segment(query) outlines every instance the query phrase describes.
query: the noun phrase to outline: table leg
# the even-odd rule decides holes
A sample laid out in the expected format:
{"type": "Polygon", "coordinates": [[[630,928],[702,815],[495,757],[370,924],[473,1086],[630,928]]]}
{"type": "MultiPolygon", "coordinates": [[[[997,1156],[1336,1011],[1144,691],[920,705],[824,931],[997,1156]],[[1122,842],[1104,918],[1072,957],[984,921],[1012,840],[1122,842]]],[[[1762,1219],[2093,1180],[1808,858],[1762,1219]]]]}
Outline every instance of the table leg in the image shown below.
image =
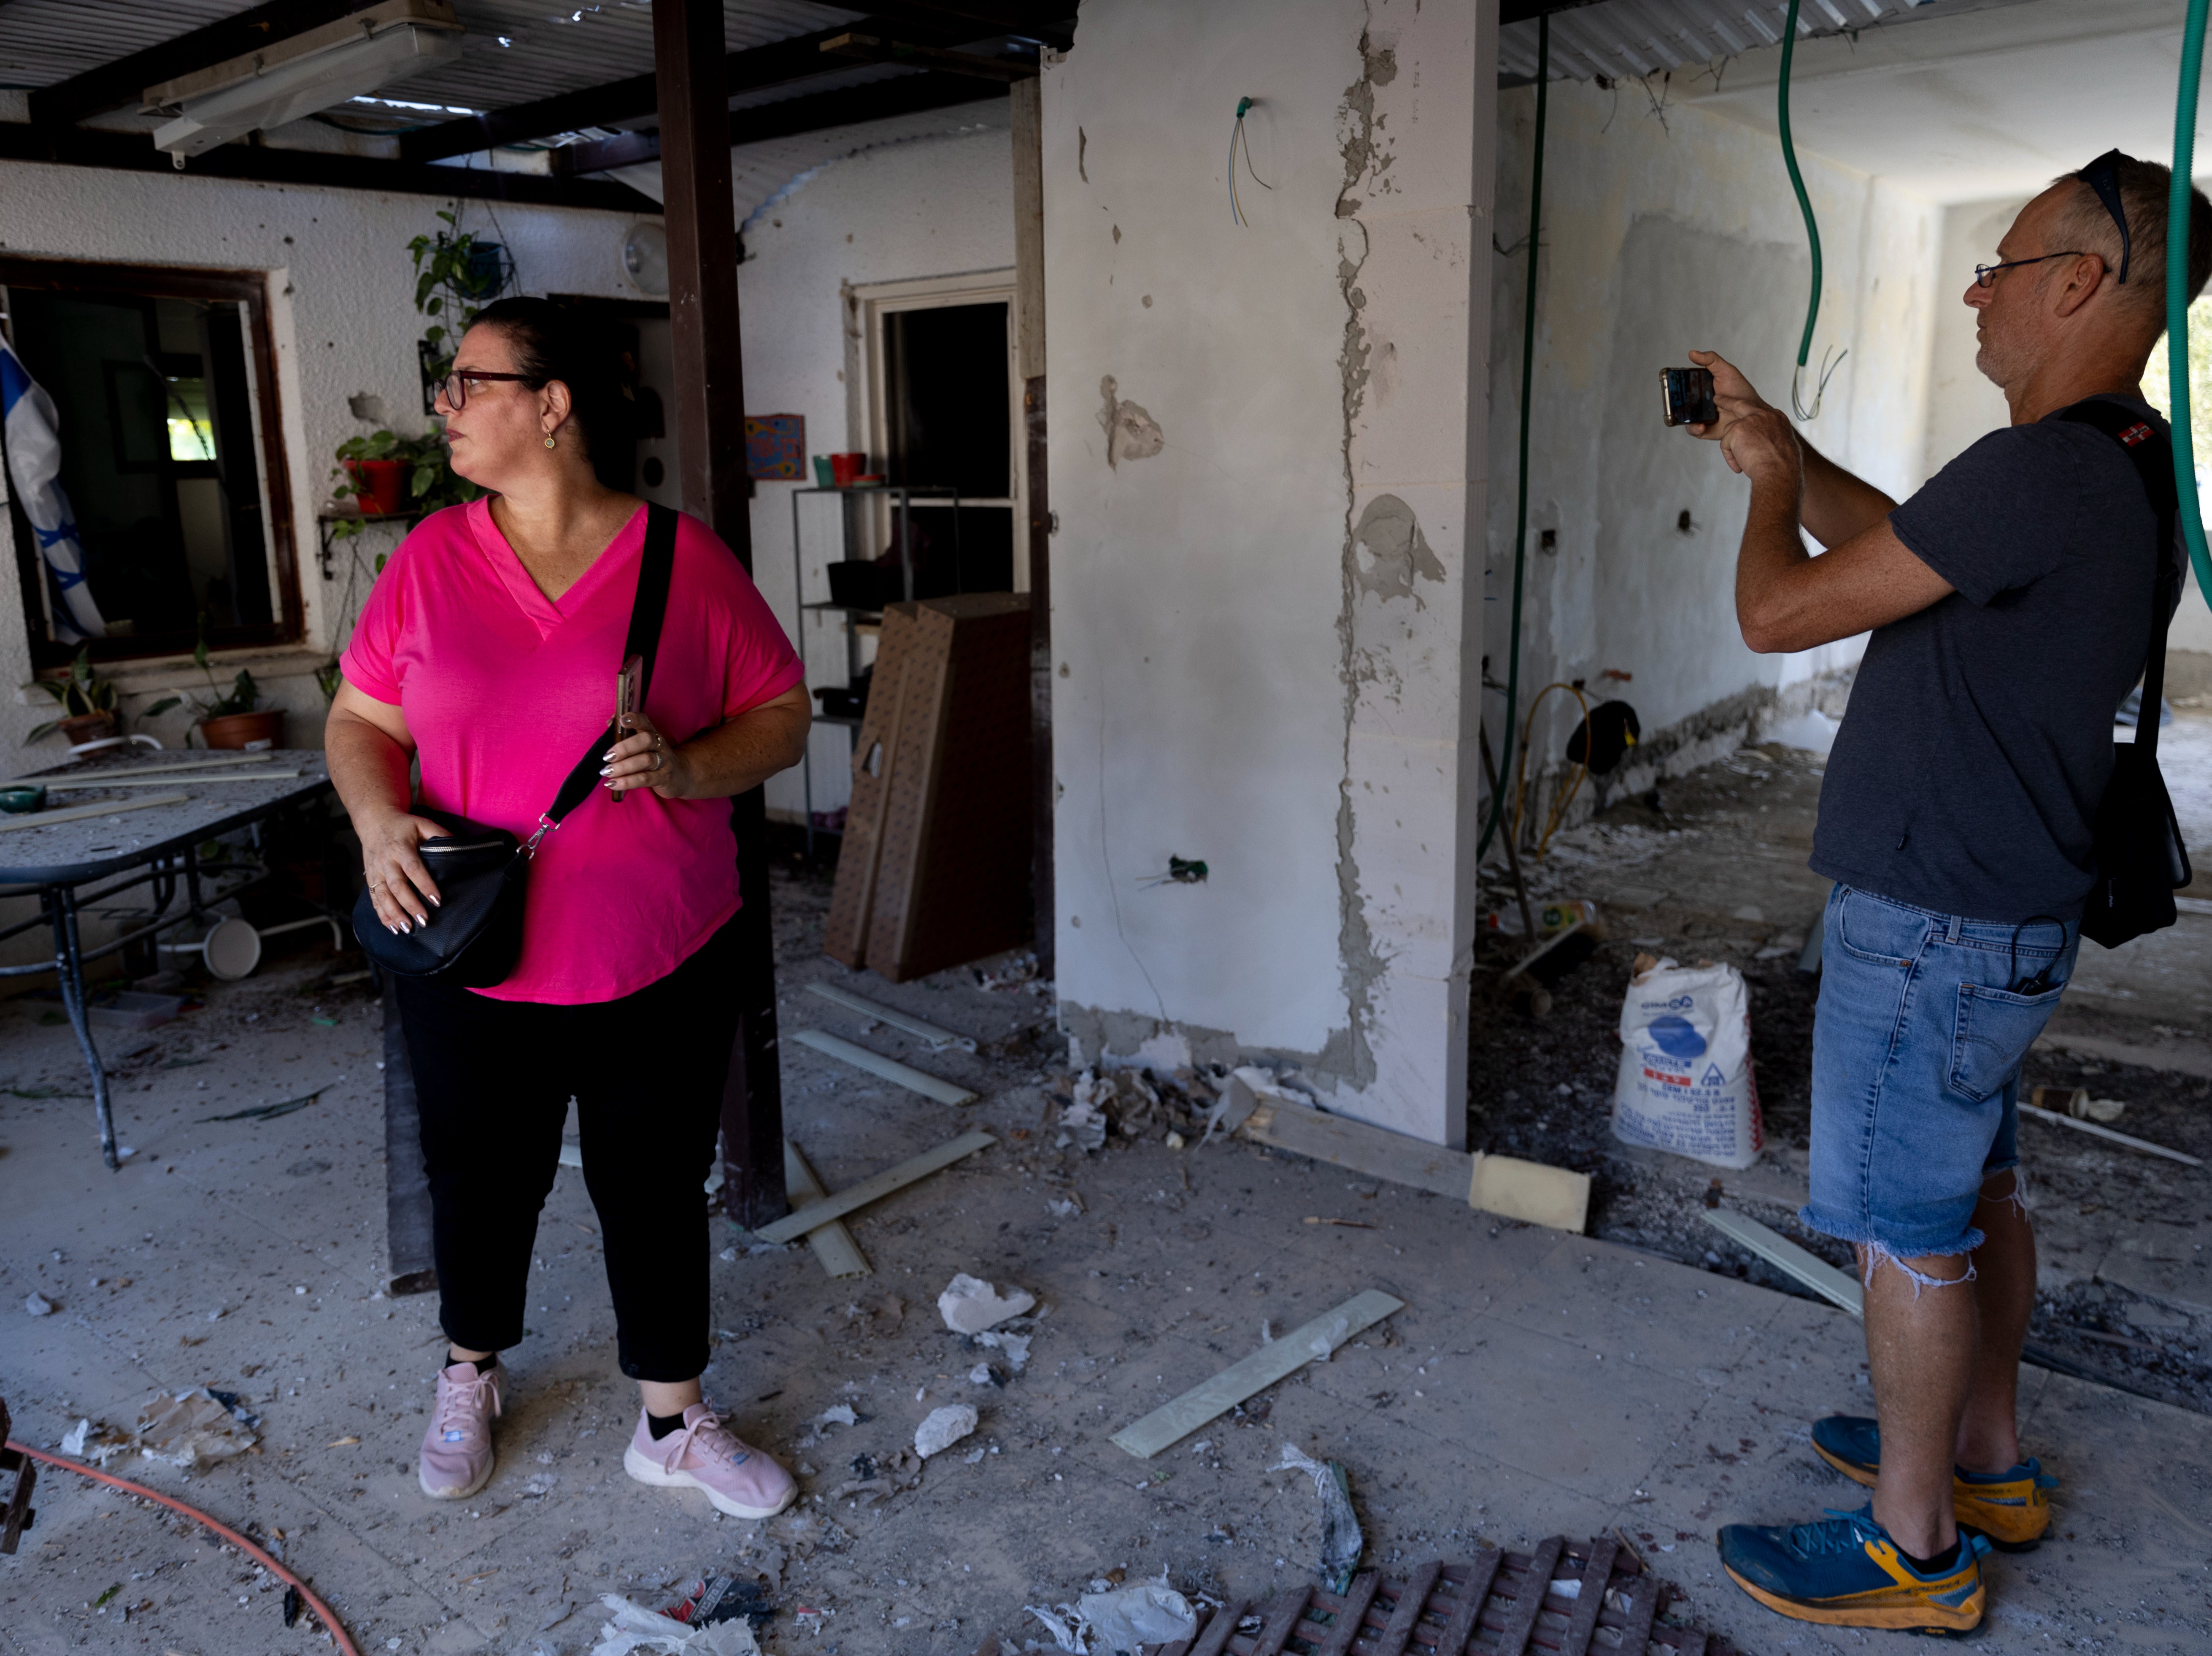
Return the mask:
{"type": "Polygon", "coordinates": [[[71,887],[59,886],[49,890],[57,950],[56,965],[64,1006],[91,1074],[97,1123],[103,1159],[111,1171],[119,1166],[107,1079],[101,1060],[90,1033],[82,971],[82,965],[75,895],[71,887]]]}

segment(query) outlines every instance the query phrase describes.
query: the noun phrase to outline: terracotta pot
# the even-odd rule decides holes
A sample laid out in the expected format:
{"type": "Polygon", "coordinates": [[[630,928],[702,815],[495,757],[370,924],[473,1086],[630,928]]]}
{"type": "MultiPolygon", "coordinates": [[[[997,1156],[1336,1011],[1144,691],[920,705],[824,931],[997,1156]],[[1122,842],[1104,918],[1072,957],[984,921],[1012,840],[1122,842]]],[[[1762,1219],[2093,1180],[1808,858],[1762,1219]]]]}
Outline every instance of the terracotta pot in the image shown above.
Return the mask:
{"type": "Polygon", "coordinates": [[[114,738],[117,734],[116,716],[112,711],[100,711],[84,715],[64,717],[58,721],[58,728],[70,746],[75,747],[95,741],[114,738]]]}
{"type": "Polygon", "coordinates": [[[198,726],[205,746],[209,749],[281,748],[283,745],[284,709],[278,709],[235,714],[204,721],[198,726]]]}
{"type": "Polygon", "coordinates": [[[395,514],[405,510],[405,484],[408,468],[406,462],[392,460],[349,460],[344,464],[356,490],[356,499],[362,512],[368,515],[395,514]]]}

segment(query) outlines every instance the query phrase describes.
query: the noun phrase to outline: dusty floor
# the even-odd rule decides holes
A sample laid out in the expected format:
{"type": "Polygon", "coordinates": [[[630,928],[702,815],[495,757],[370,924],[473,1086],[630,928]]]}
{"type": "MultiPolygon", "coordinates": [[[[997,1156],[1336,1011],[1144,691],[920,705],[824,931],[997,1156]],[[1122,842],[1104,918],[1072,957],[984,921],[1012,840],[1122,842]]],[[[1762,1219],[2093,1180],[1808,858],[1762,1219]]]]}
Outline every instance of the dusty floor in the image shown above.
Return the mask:
{"type": "MultiPolygon", "coordinates": [[[[459,1509],[421,1497],[413,1464],[441,1343],[430,1298],[385,1299],[379,1008],[363,985],[331,986],[328,953],[307,948],[149,1036],[112,1042],[126,1167],[100,1168],[73,1044],[36,999],[0,1003],[0,1385],[26,1441],[52,1446],[82,1416],[125,1423],[155,1390],[203,1384],[243,1393],[262,1418],[260,1452],[191,1477],[143,1462],[115,1468],[276,1538],[371,1652],[580,1653],[594,1641],[600,1592],[657,1601],[700,1572],[767,1564],[776,1574],[769,1652],[969,1653],[988,1635],[1042,1638],[1022,1607],[1063,1603],[1113,1569],[1218,1595],[1307,1579],[1319,1537],[1311,1485],[1273,1468],[1287,1442],[1345,1464],[1376,1566],[1618,1527],[1690,1596],[1680,1612],[1755,1651],[1905,1646],[1778,1621],[1717,1576],[1711,1532],[1730,1519],[1796,1521],[1860,1497],[1809,1454],[1808,1422],[1867,1402],[1858,1327],[1839,1312],[1738,1278],[1689,1209],[1710,1183],[1703,1171],[1614,1155],[1603,1134],[1624,942],[1583,969],[1546,1024],[1492,1014],[1478,1126],[1498,1145],[1599,1171],[1598,1239],[1566,1238],[1236,1142],[1183,1150],[1116,1137],[1095,1155],[1053,1148],[1048,1002],[1024,990],[987,992],[961,972],[896,988],[836,967],[817,953],[823,886],[778,880],[787,1029],[814,1024],[978,1089],[964,1111],[930,1104],[787,1043],[787,1125],[834,1189],[978,1124],[1000,1144],[874,1207],[852,1226],[875,1275],[833,1282],[805,1248],[758,1249],[718,1221],[712,1395],[802,1476],[804,1524],[751,1526],[629,1482],[618,1464],[636,1401],[615,1369],[594,1218],[577,1174],[564,1172],[542,1221],[532,1330],[516,1350],[495,1481],[459,1509]],[[1148,1464],[1110,1445],[1109,1434],[1258,1346],[1368,1287],[1407,1302],[1386,1324],[1148,1464]],[[1042,1301],[1024,1372],[942,1328],[933,1300],[958,1270],[1030,1288],[1042,1301]],[[981,1428],[885,1501],[824,1499],[906,1446],[922,1416],[946,1401],[975,1403],[981,1428]],[[803,993],[827,979],[977,1037],[981,1055],[933,1054],[803,993]],[[202,1119],[321,1087],[316,1104],[264,1123],[202,1119]],[[991,1358],[1002,1385],[966,1378],[991,1358]],[[820,1423],[841,1403],[864,1419],[820,1423]]],[[[2023,1390],[2030,1440],[2063,1479],[2054,1541],[1993,1565],[1992,1651],[2211,1647],[2212,1418],[2034,1368],[2023,1390]]],[[[23,1551],[0,1562],[0,1653],[114,1649],[196,1655],[317,1648],[253,1569],[157,1510],[49,1471],[23,1551]]],[[[1614,932],[1748,953],[1761,970],[1762,1063],[1786,1071],[1804,990],[1756,951],[1813,913],[1820,892],[1777,852],[1771,928],[1690,901],[1692,855],[1740,886],[1740,857],[1715,835],[1616,878],[1662,890],[1614,932]]],[[[1778,1223],[1803,1105],[1778,1074],[1767,1084],[1778,1157],[1726,1182],[1729,1201],[1778,1223]]],[[[2134,1166],[2054,1168],[2071,1146],[2039,1146],[2047,1189],[2148,1200],[2134,1166]]],[[[2125,1126],[2198,1148],[2188,1093],[2132,1092],[2125,1126]]],[[[2161,1202],[2197,1222],[2204,1175],[2179,1167],[2161,1202]]],[[[2075,1236],[2100,1261],[2128,1240],[2090,1215],[2075,1236]]],[[[2102,1263],[2056,1295],[2121,1281],[2102,1263]]],[[[2140,1078],[2114,1068],[2095,1083],[2117,1095],[2140,1078]]],[[[1669,813],[1721,810],[1680,789],[1669,813]]]]}

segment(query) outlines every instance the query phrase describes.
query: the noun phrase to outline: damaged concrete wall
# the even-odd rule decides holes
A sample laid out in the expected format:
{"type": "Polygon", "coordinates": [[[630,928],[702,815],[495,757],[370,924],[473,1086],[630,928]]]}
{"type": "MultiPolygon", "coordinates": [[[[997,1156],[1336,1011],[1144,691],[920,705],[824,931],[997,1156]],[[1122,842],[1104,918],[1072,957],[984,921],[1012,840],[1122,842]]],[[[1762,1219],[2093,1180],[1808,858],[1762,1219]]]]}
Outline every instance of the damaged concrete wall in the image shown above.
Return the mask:
{"type": "MultiPolygon", "coordinates": [[[[745,232],[746,259],[739,271],[747,408],[805,415],[811,453],[868,448],[858,313],[845,295],[851,286],[1012,268],[1014,255],[1011,153],[1006,131],[996,130],[871,149],[821,165],[757,217],[745,232]]],[[[757,583],[779,618],[798,642],[798,595],[793,592],[793,484],[760,483],[750,511],[757,583]]],[[[800,502],[806,600],[827,598],[826,563],[843,556],[836,502],[820,497],[800,502]]],[[[849,799],[852,738],[846,728],[820,725],[811,737],[815,811],[835,811],[849,799]]],[[[841,616],[818,612],[807,615],[803,636],[811,685],[844,685],[848,676],[841,616]]],[[[771,813],[792,821],[804,819],[803,782],[796,770],[769,780],[766,799],[771,813]]]]}
{"type": "MultiPolygon", "coordinates": [[[[1633,787],[1724,753],[1761,722],[1801,712],[1861,654],[1856,639],[1795,656],[1756,656],[1742,644],[1733,612],[1733,571],[1748,493],[1712,447],[1661,423],[1658,374],[1696,347],[1719,350],[1771,401],[1785,406],[1806,305],[1809,266],[1802,222],[1774,140],[1707,109],[1673,104],[1626,80],[1613,88],[1559,82],[1550,92],[1534,376],[1521,717],[1538,689],[1555,680],[1587,679],[1594,701],[1619,695],[1638,708],[1650,747],[1618,780],[1633,787]]],[[[1938,210],[1915,197],[1815,157],[1800,156],[1824,239],[1826,287],[1814,353],[1847,349],[1807,436],[1832,456],[1895,493],[1922,480],[1940,225],[1938,210]]],[[[1516,459],[1534,94],[1532,88],[1501,94],[1498,181],[1499,239],[1492,314],[1487,643],[1492,679],[1505,679],[1514,543],[1516,459]]],[[[1579,715],[1571,697],[1555,694],[1537,720],[1532,764],[1556,763],[1579,715]]],[[[1494,732],[1504,716],[1502,695],[1487,702],[1494,732]]]]}
{"type": "MultiPolygon", "coordinates": [[[[317,746],[325,706],[312,673],[344,637],[371,581],[364,573],[351,582],[343,558],[329,582],[318,575],[316,513],[330,494],[333,449],[342,440],[375,429],[352,418],[347,398],[364,391],[382,398],[393,429],[410,435],[424,429],[415,346],[426,321],[412,307],[416,278],[406,243],[440,228],[436,198],[228,180],[191,174],[171,176],[0,162],[0,247],[21,257],[267,271],[279,395],[307,638],[295,647],[223,654],[223,679],[249,666],[270,704],[286,709],[288,741],[317,746]]],[[[507,245],[525,290],[635,297],[621,273],[619,253],[634,215],[501,204],[495,224],[485,203],[460,204],[460,228],[507,245]]],[[[13,579],[0,583],[0,679],[10,689],[0,721],[0,747],[15,749],[24,732],[49,716],[51,703],[12,689],[32,677],[20,588],[13,579]]],[[[186,657],[115,667],[127,715],[176,686],[198,684],[186,657]]],[[[131,726],[182,746],[190,715],[181,711],[131,726]]],[[[356,542],[367,563],[397,542],[392,533],[373,529],[356,542]]],[[[27,757],[60,756],[52,738],[27,757]]]]}
{"type": "Polygon", "coordinates": [[[1084,1050],[1162,1062],[1248,1055],[1295,1063],[1331,1105],[1440,1142],[1463,1142],[1465,959],[1474,894],[1457,878],[1471,848],[1471,752],[1463,745],[1480,593],[1468,576],[1469,526],[1481,522],[1488,259],[1495,7],[1395,0],[1244,0],[1194,9],[1159,0],[1093,0],[1044,88],[1048,308],[1052,320],[1052,453],[1060,1003],[1084,1050]],[[1253,101],[1234,213],[1224,165],[1239,96],[1253,101]],[[1173,855],[1207,860],[1206,884],[1146,886],[1173,855]]]}

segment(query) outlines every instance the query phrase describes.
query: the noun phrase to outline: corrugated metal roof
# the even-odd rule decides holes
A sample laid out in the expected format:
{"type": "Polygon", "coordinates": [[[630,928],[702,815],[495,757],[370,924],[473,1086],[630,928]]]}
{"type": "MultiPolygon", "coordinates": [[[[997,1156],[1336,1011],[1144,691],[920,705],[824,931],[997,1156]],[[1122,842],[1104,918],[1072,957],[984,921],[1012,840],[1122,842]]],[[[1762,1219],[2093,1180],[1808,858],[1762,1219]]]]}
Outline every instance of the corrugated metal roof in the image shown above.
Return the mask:
{"type": "MultiPolygon", "coordinates": [[[[1551,15],[1551,75],[1553,79],[1638,76],[1705,64],[1781,42],[1789,9],[1786,0],[1599,0],[1598,3],[1571,7],[1551,15]]],[[[2015,3],[2019,0],[1802,0],[1797,24],[1800,40],[1899,25],[1921,17],[1955,15],[2015,3]]],[[[1506,26],[1500,36],[1500,77],[1524,84],[1536,78],[1540,26],[1534,21],[1506,26]]]]}
{"type": "MultiPolygon", "coordinates": [[[[650,0],[453,0],[467,31],[461,58],[391,85],[386,96],[483,110],[508,107],[650,71],[653,67],[650,0]]],[[[254,0],[15,0],[0,6],[0,85],[41,88],[171,40],[250,8],[254,0]]],[[[724,0],[726,48],[737,51],[839,24],[866,14],[859,8],[811,3],[811,0],[724,0]]]]}

